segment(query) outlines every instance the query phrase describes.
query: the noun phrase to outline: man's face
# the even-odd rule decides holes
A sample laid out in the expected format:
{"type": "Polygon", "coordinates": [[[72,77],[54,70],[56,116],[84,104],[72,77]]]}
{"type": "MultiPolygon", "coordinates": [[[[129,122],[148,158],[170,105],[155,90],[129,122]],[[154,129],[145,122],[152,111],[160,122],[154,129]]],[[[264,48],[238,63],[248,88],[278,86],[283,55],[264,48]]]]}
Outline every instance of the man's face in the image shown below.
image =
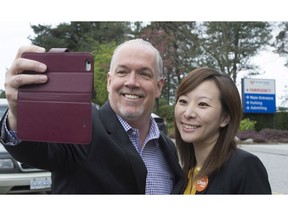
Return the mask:
{"type": "Polygon", "coordinates": [[[134,122],[141,120],[150,119],[155,99],[160,96],[163,85],[163,79],[157,81],[156,63],[155,54],[151,49],[141,45],[128,45],[120,49],[115,57],[115,64],[107,76],[107,88],[109,95],[109,99],[112,109],[120,116],[128,122],[134,122]]]}

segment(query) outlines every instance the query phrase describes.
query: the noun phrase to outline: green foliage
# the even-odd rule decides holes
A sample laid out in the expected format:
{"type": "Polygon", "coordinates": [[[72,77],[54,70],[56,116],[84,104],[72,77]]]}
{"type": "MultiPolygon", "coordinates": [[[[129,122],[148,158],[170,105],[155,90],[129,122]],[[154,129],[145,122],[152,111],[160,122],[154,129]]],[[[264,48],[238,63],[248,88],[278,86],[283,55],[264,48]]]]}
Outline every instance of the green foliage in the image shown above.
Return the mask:
{"type": "Polygon", "coordinates": [[[6,98],[6,96],[5,91],[1,90],[0,91],[0,98],[6,98]]]}
{"type": "Polygon", "coordinates": [[[248,60],[259,53],[258,52],[264,49],[266,45],[269,45],[270,40],[272,37],[270,23],[266,22],[203,22],[201,29],[202,30],[200,46],[203,48],[203,55],[198,65],[209,66],[227,74],[236,82],[237,76],[238,73],[243,70],[247,70],[250,75],[256,75],[260,72],[257,71],[258,67],[248,60]]]}
{"type": "Polygon", "coordinates": [[[162,117],[166,119],[166,121],[171,122],[169,121],[173,121],[174,110],[174,106],[168,105],[167,106],[167,101],[166,103],[165,99],[161,98],[159,101],[159,107],[160,105],[159,112],[155,111],[157,110],[155,108],[153,112],[162,117]]]}
{"type": "Polygon", "coordinates": [[[248,118],[246,118],[242,120],[240,124],[240,131],[253,130],[255,130],[255,127],[256,121],[251,120],[248,118]]]}
{"type": "MultiPolygon", "coordinates": [[[[72,51],[81,51],[96,52],[95,81],[96,98],[95,100],[101,104],[107,96],[104,92],[106,89],[106,81],[107,66],[111,49],[123,41],[131,38],[140,37],[149,41],[159,50],[164,62],[164,72],[165,84],[161,98],[164,98],[166,105],[175,103],[175,92],[180,81],[190,71],[196,67],[203,66],[207,66],[215,68],[229,75],[236,83],[237,73],[244,70],[248,71],[250,75],[257,74],[257,66],[252,64],[249,60],[268,45],[271,38],[271,25],[267,22],[151,22],[144,26],[142,22],[70,22],[68,23],[61,23],[56,27],[41,25],[33,25],[31,26],[36,36],[30,39],[33,44],[43,46],[48,50],[53,47],[65,47],[72,51]],[[101,54],[99,50],[104,51],[101,54]]],[[[277,38],[283,40],[284,36],[277,38]]]]}
{"type": "Polygon", "coordinates": [[[255,130],[259,132],[261,130],[264,128],[273,128],[273,129],[277,128],[276,124],[275,123],[275,115],[277,115],[277,112],[274,116],[274,114],[261,114],[245,113],[244,116],[244,118],[248,118],[252,121],[256,121],[255,128],[255,130]]]}
{"type": "Polygon", "coordinates": [[[102,105],[104,104],[108,97],[107,88],[106,89],[107,77],[107,72],[109,71],[110,63],[113,51],[116,47],[117,46],[116,42],[110,42],[112,43],[100,44],[98,45],[93,52],[94,56],[94,87],[95,95],[93,99],[94,102],[101,106],[102,105]]]}
{"type": "Polygon", "coordinates": [[[33,44],[45,47],[47,51],[48,49],[55,47],[63,47],[67,48],[71,51],[83,51],[92,52],[94,47],[98,43],[108,43],[112,41],[119,43],[128,38],[131,32],[130,23],[128,22],[71,22],[69,23],[61,23],[57,26],[53,27],[49,25],[32,25],[31,27],[36,35],[34,38],[30,37],[29,38],[33,44]]]}
{"type": "Polygon", "coordinates": [[[196,22],[152,22],[144,28],[139,32],[139,36],[144,39],[148,41],[156,47],[159,51],[162,57],[163,61],[164,69],[165,85],[162,91],[162,98],[166,98],[165,99],[168,105],[174,102],[175,92],[180,81],[182,76],[196,67],[197,63],[195,60],[202,51],[198,45],[198,35],[195,30],[196,28],[196,22]]]}
{"type": "Polygon", "coordinates": [[[288,112],[277,112],[275,116],[275,127],[280,130],[288,130],[288,112]]]}
{"type": "Polygon", "coordinates": [[[170,105],[168,105],[164,98],[161,98],[159,101],[159,112],[156,111],[156,106],[153,111],[153,112],[162,117],[166,120],[167,126],[168,135],[171,137],[175,137],[173,136],[174,132],[174,126],[173,122],[174,118],[174,106],[170,105]]]}
{"type": "MultiPolygon", "coordinates": [[[[279,54],[279,55],[287,58],[288,54],[288,22],[282,22],[279,29],[280,29],[279,33],[278,34],[275,39],[275,40],[272,44],[272,46],[276,48],[275,52],[279,54]]],[[[285,66],[288,67],[288,60],[286,60],[285,66]]]]}

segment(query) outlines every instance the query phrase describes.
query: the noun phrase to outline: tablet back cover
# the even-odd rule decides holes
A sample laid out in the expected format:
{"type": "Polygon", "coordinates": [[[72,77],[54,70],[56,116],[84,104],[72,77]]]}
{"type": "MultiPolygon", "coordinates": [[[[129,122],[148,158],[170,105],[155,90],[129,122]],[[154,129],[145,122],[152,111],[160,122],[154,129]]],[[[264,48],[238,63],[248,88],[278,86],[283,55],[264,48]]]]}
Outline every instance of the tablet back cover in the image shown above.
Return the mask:
{"type": "MultiPolygon", "coordinates": [[[[91,142],[92,136],[92,115],[91,117],[92,108],[91,103],[93,91],[93,77],[94,71],[93,56],[89,53],[61,52],[63,53],[25,53],[22,57],[39,61],[47,65],[47,69],[46,73],[48,77],[48,83],[37,85],[27,85],[20,88],[18,93],[17,118],[17,134],[20,140],[35,141],[60,143],[87,144],[91,142]]],[[[26,71],[27,74],[33,74],[33,71],[26,71]]]]}

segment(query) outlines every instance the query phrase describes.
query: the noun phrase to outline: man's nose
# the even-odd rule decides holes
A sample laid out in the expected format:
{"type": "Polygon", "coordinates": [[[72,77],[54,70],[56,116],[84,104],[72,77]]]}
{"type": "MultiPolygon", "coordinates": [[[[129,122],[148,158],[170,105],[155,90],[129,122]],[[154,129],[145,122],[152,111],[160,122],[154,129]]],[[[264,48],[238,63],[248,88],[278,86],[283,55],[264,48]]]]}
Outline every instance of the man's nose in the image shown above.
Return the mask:
{"type": "Polygon", "coordinates": [[[139,85],[138,78],[136,72],[132,71],[127,78],[126,83],[125,81],[125,85],[130,86],[135,86],[139,85]]]}

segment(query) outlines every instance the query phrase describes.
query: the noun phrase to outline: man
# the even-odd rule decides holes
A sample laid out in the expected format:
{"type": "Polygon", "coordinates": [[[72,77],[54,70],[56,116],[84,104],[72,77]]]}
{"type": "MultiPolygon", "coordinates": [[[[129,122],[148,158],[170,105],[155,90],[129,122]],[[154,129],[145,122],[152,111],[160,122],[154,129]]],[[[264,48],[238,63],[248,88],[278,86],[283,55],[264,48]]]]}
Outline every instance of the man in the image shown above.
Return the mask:
{"type": "Polygon", "coordinates": [[[149,43],[141,39],[134,39],[126,42],[117,47],[113,54],[107,78],[108,101],[98,110],[94,107],[92,113],[93,129],[92,142],[88,145],[28,142],[19,140],[16,133],[17,117],[17,95],[19,86],[30,84],[39,84],[48,82],[44,72],[48,66],[38,62],[19,57],[25,52],[45,52],[43,48],[35,46],[23,47],[19,49],[16,58],[11,67],[6,73],[5,86],[6,95],[9,103],[9,109],[6,116],[1,123],[1,141],[13,157],[19,161],[43,169],[51,171],[52,175],[52,193],[76,194],[80,193],[107,194],[169,194],[182,176],[182,170],[178,163],[178,159],[175,147],[172,141],[159,131],[156,123],[151,116],[155,98],[159,98],[164,84],[162,71],[163,69],[161,57],[156,49],[149,43]],[[40,75],[25,75],[21,73],[25,70],[35,70],[40,75]]]}

